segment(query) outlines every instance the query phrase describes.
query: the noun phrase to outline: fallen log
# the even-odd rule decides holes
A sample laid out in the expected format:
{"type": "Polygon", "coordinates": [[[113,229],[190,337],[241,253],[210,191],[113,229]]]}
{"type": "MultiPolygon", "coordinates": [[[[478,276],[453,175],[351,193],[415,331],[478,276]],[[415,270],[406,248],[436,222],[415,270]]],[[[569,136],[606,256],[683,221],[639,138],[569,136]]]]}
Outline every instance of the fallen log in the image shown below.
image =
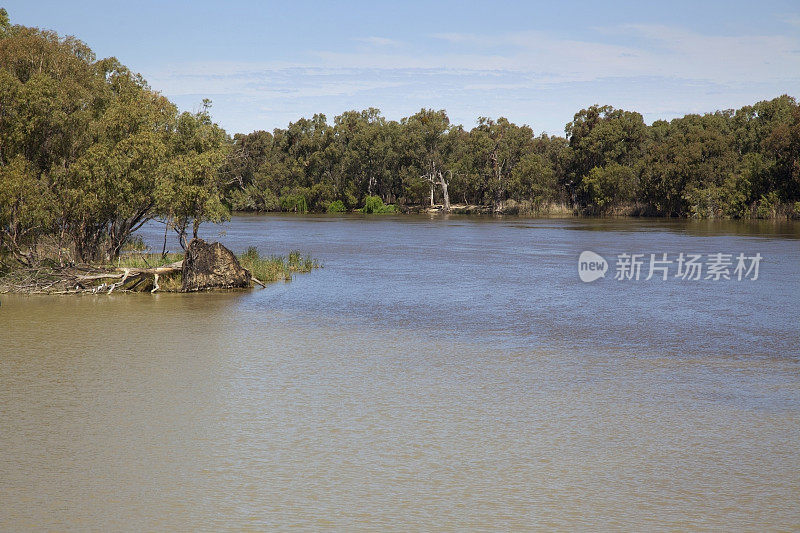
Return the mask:
{"type": "Polygon", "coordinates": [[[181,272],[183,267],[183,261],[179,261],[171,264],[158,267],[146,268],[134,268],[122,267],[114,271],[104,273],[76,276],[76,280],[87,281],[105,279],[111,279],[124,278],[142,275],[163,275],[181,272]]]}
{"type": "Polygon", "coordinates": [[[107,285],[104,283],[99,286],[92,289],[93,293],[106,291],[109,295],[115,290],[131,280],[136,280],[131,289],[141,283],[147,276],[153,276],[153,288],[150,292],[155,292],[160,288],[158,281],[160,276],[178,273],[182,271],[183,265],[183,261],[179,261],[166,265],[158,267],[142,268],[136,268],[122,267],[113,271],[75,276],[73,279],[79,287],[81,281],[90,281],[120,279],[120,281],[107,285]]]}

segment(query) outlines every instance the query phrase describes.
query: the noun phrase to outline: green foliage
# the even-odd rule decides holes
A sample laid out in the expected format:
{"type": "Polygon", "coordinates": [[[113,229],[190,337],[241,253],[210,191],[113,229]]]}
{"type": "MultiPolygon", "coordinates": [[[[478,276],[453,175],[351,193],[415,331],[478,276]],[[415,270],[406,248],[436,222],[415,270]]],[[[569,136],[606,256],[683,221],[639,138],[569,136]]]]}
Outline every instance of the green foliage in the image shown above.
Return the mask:
{"type": "Polygon", "coordinates": [[[303,194],[295,193],[285,194],[280,197],[280,205],[282,211],[301,213],[308,213],[308,204],[306,198],[303,194]]]}
{"type": "Polygon", "coordinates": [[[780,199],[776,191],[770,191],[770,192],[760,197],[756,205],[755,212],[755,218],[767,219],[770,218],[775,218],[780,208],[780,199]]]}
{"type": "Polygon", "coordinates": [[[346,212],[346,208],[344,204],[341,200],[332,201],[328,206],[326,210],[329,213],[342,213],[346,212]]]}
{"type": "Polygon", "coordinates": [[[684,198],[688,207],[688,216],[695,218],[739,218],[746,217],[748,213],[747,199],[749,195],[750,187],[749,181],[743,175],[731,175],[720,185],[709,184],[701,188],[692,185],[685,191],[684,198]]]}
{"type": "MultiPolygon", "coordinates": [[[[614,165],[613,171],[617,176],[608,176],[604,181],[619,179],[619,166],[632,167],[641,156],[643,152],[647,135],[647,129],[639,113],[615,109],[610,106],[595,106],[579,111],[565,129],[569,142],[567,150],[567,171],[562,179],[573,194],[582,194],[582,202],[590,207],[604,206],[608,204],[598,203],[607,200],[603,196],[603,191],[597,191],[598,182],[584,185],[584,181],[594,169],[614,165]],[[600,197],[590,197],[593,191],[601,193],[600,197]]],[[[600,184],[601,189],[607,189],[606,184],[600,184]]],[[[596,174],[594,178],[602,178],[596,174]]]]}
{"type": "Polygon", "coordinates": [[[4,11],[0,12],[0,206],[0,248],[27,265],[44,259],[42,249],[53,250],[59,263],[105,261],[117,256],[134,231],[155,217],[167,218],[184,231],[190,222],[195,230],[202,221],[220,221],[229,215],[223,199],[220,169],[227,159],[228,139],[224,131],[210,121],[207,101],[201,113],[179,113],[174,105],[149,87],[143,79],[113,58],[97,60],[90,48],[73,37],[63,38],[52,32],[10,24],[4,11]]]}
{"type": "MultiPolygon", "coordinates": [[[[347,209],[358,209],[359,198],[378,197],[384,204],[427,205],[443,201],[439,174],[447,181],[450,199],[466,206],[453,206],[456,211],[472,210],[471,206],[504,211],[536,212],[542,207],[560,212],[621,212],[635,204],[639,212],[670,216],[719,217],[747,217],[770,211],[781,217],[800,196],[800,106],[788,95],[737,110],[694,115],[646,126],[640,113],[596,105],[580,111],[566,127],[566,137],[535,135],[528,126],[514,124],[505,118],[481,118],[471,131],[451,124],[444,110],[425,109],[398,122],[386,120],[377,109],[347,111],[328,124],[323,115],[297,121],[286,129],[235,136],[234,148],[226,164],[233,187],[226,193],[234,209],[305,211],[296,195],[304,195],[307,211],[327,211],[332,202],[339,199],[347,209]],[[756,209],[761,197],[775,191],[780,209],[756,209]]],[[[374,206],[365,205],[361,212],[373,212],[374,206]]]]}
{"type": "Polygon", "coordinates": [[[551,162],[543,155],[532,153],[522,157],[518,165],[513,168],[509,188],[509,192],[512,198],[525,199],[529,200],[535,204],[540,204],[555,200],[557,196],[557,178],[551,162]]]}
{"type": "Polygon", "coordinates": [[[280,210],[280,203],[277,195],[272,191],[268,189],[263,189],[251,184],[242,189],[232,189],[227,194],[227,200],[231,203],[231,208],[235,211],[244,211],[267,212],[280,210]]]}
{"type": "Polygon", "coordinates": [[[367,196],[365,199],[365,204],[361,211],[366,214],[392,214],[397,212],[395,205],[385,205],[382,199],[377,196],[367,196]]]}
{"type": "Polygon", "coordinates": [[[223,129],[212,122],[208,110],[211,101],[204,100],[204,109],[197,113],[182,112],[177,118],[174,134],[168,139],[168,147],[171,157],[159,168],[163,179],[158,188],[159,195],[156,200],[156,209],[164,217],[170,220],[182,236],[186,234],[188,225],[192,223],[193,237],[197,237],[199,225],[205,221],[216,223],[229,219],[229,211],[223,200],[223,180],[220,170],[226,159],[229,149],[227,136],[223,129]]]}
{"type": "Polygon", "coordinates": [[[593,168],[582,181],[581,187],[589,207],[602,212],[624,203],[631,202],[635,197],[638,178],[637,174],[632,168],[615,163],[611,163],[605,166],[593,168]]]}
{"type": "Polygon", "coordinates": [[[129,238],[121,250],[125,251],[129,251],[143,252],[148,249],[145,243],[143,239],[140,235],[136,235],[130,239],[129,238]]]}
{"type": "Polygon", "coordinates": [[[23,264],[31,265],[38,259],[36,251],[38,240],[54,228],[55,218],[52,209],[53,196],[45,180],[37,176],[34,167],[21,154],[17,154],[8,164],[0,167],[0,250],[5,250],[23,264]]]}

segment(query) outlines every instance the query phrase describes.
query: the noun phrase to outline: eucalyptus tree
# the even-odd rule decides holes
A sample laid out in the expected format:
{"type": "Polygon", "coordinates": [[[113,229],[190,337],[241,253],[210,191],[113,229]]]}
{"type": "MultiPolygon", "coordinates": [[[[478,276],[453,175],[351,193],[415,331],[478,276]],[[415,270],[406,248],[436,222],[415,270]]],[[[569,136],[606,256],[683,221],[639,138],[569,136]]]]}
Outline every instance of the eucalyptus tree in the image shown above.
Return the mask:
{"type": "MultiPolygon", "coordinates": [[[[444,210],[449,211],[450,207],[448,189],[448,180],[452,172],[454,145],[454,137],[449,135],[451,128],[449,118],[444,110],[435,111],[431,109],[423,109],[417,113],[401,121],[402,129],[403,150],[406,155],[411,175],[416,175],[428,185],[430,205],[434,206],[434,192],[437,185],[441,188],[443,198],[444,210]]],[[[413,191],[416,187],[406,181],[406,188],[413,191]]]]}
{"type": "Polygon", "coordinates": [[[470,132],[473,149],[476,156],[475,164],[486,185],[486,191],[495,207],[499,209],[508,196],[508,189],[515,167],[533,148],[533,132],[529,126],[518,126],[502,116],[496,120],[485,117],[479,117],[477,126],[470,132]]]}
{"type": "Polygon", "coordinates": [[[230,216],[229,210],[223,201],[224,175],[221,170],[230,149],[229,140],[224,130],[212,122],[209,112],[210,102],[205,99],[203,109],[197,113],[183,112],[177,117],[174,133],[168,139],[168,158],[159,168],[158,174],[163,177],[158,188],[158,212],[172,225],[181,238],[181,243],[185,246],[190,223],[192,228],[192,237],[197,238],[201,222],[221,222],[230,216]]]}
{"type": "Polygon", "coordinates": [[[508,185],[510,198],[520,201],[529,201],[536,207],[549,202],[555,201],[558,197],[558,190],[557,177],[551,161],[545,156],[534,152],[525,153],[513,169],[508,185]]]}
{"type": "Polygon", "coordinates": [[[59,197],[69,214],[65,216],[68,230],[73,239],[78,257],[84,260],[108,259],[117,255],[132,233],[154,217],[160,183],[163,178],[161,171],[170,156],[170,139],[173,133],[176,108],[167,99],[150,89],[141,77],[133,74],[115,60],[101,62],[112,95],[102,113],[91,124],[92,142],[70,167],[66,174],[65,186],[59,188],[59,197]]]}
{"type": "Polygon", "coordinates": [[[283,137],[280,130],[276,130],[274,134],[261,130],[246,134],[236,134],[233,139],[233,143],[222,171],[225,177],[225,194],[234,210],[245,211],[273,211],[279,208],[278,194],[283,185],[275,182],[285,179],[288,174],[285,155],[280,144],[283,137]]]}
{"type": "Polygon", "coordinates": [[[74,37],[60,37],[54,32],[10,24],[6,12],[0,12],[0,247],[23,263],[33,264],[44,255],[56,256],[59,261],[100,261],[115,257],[135,230],[165,211],[182,223],[191,219],[196,227],[202,220],[219,220],[225,213],[217,179],[228,141],[224,131],[212,124],[206,108],[200,113],[179,115],[175,106],[147,85],[146,81],[113,58],[97,60],[90,48],[74,37]]]}
{"type": "Polygon", "coordinates": [[[640,198],[651,206],[658,213],[670,216],[718,216],[723,209],[723,188],[739,167],[740,155],[735,148],[735,140],[731,126],[731,114],[719,112],[705,115],[688,115],[670,122],[658,121],[651,126],[651,139],[642,160],[640,198]]]}
{"type": "Polygon", "coordinates": [[[386,147],[382,141],[382,131],[385,127],[386,121],[378,109],[370,108],[363,111],[348,111],[334,118],[335,135],[337,143],[340,148],[339,155],[342,174],[352,181],[356,189],[360,191],[366,190],[366,196],[372,196],[383,178],[386,169],[385,160],[386,147]]]}
{"type": "MultiPolygon", "coordinates": [[[[567,170],[564,181],[565,186],[570,190],[573,199],[585,205],[597,203],[591,195],[596,188],[583,185],[583,181],[594,168],[614,164],[626,166],[633,168],[642,155],[647,137],[647,129],[641,114],[605,106],[594,105],[577,113],[565,129],[569,143],[568,149],[565,154],[567,159],[567,170]]],[[[614,170],[614,176],[632,176],[636,173],[626,171],[622,174],[614,170]]]]}
{"type": "Polygon", "coordinates": [[[771,100],[759,102],[751,106],[745,106],[735,112],[732,118],[737,151],[746,157],[747,178],[751,186],[751,197],[758,198],[773,191],[779,194],[784,201],[800,197],[800,165],[798,161],[800,154],[798,129],[798,118],[800,114],[800,107],[795,99],[786,94],[771,100]]]}

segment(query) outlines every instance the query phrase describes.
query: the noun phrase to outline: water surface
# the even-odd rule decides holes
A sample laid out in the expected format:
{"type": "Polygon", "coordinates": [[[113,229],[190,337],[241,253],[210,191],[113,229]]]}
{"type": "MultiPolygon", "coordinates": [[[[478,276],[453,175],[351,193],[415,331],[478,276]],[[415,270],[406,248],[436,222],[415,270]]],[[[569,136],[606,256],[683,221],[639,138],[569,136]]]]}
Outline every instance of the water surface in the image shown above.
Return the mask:
{"type": "MultiPolygon", "coordinates": [[[[557,529],[660,528],[790,529],[800,526],[800,298],[800,224],[642,220],[243,216],[204,232],[239,252],[254,244],[263,253],[285,253],[294,248],[313,254],[325,268],[261,290],[223,293],[1,298],[0,320],[0,530],[43,529],[147,530],[312,528],[369,529],[557,529]],[[577,256],[590,249],[611,260],[619,253],[760,253],[764,258],[757,281],[614,281],[612,275],[587,285],[577,278],[577,256]]],[[[160,227],[143,230],[145,239],[160,250],[160,227]]]]}

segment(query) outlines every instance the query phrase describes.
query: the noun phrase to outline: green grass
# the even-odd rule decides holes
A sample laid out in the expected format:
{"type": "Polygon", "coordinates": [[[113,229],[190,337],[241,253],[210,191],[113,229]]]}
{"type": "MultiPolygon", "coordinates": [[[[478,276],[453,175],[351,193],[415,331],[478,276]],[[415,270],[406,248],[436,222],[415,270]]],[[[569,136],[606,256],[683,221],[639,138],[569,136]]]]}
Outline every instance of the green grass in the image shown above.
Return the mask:
{"type": "MultiPolygon", "coordinates": [[[[286,256],[261,256],[255,247],[250,247],[246,252],[238,256],[241,266],[250,271],[253,277],[264,283],[269,283],[279,281],[290,281],[294,273],[307,273],[320,265],[308,255],[303,255],[298,251],[292,251],[286,256]]],[[[152,268],[167,265],[183,260],[184,254],[169,253],[163,258],[161,254],[145,253],[127,253],[120,256],[117,263],[106,265],[106,267],[129,268],[152,268]]],[[[181,274],[177,273],[167,276],[163,276],[158,280],[162,291],[179,291],[181,284],[181,274]]]]}
{"type": "Polygon", "coordinates": [[[249,270],[254,277],[260,281],[267,283],[278,281],[290,281],[293,273],[305,273],[321,266],[308,255],[304,256],[298,251],[291,251],[287,257],[281,256],[273,256],[265,257],[261,256],[255,247],[250,247],[245,253],[238,256],[241,266],[249,270]]]}
{"type": "Polygon", "coordinates": [[[148,248],[144,242],[143,238],[139,235],[135,235],[126,242],[122,248],[123,252],[128,251],[134,251],[144,253],[148,248]]]}
{"type": "Polygon", "coordinates": [[[179,253],[170,253],[165,256],[159,253],[123,253],[116,262],[104,266],[110,267],[129,268],[153,268],[171,264],[183,260],[185,254],[179,253]]]}

